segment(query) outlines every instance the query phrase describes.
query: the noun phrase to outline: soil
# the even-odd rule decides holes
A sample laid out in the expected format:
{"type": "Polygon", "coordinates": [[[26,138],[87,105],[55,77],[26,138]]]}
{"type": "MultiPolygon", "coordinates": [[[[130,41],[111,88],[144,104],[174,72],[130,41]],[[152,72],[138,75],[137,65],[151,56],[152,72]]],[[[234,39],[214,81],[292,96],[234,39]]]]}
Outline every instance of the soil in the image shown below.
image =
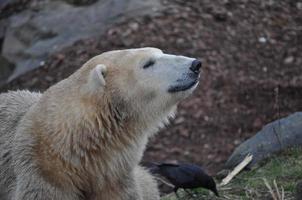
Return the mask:
{"type": "Polygon", "coordinates": [[[197,163],[205,168],[210,174],[214,174],[223,167],[224,162],[232,152],[241,142],[255,134],[264,125],[271,121],[302,109],[302,3],[294,0],[275,1],[249,0],[193,0],[189,1],[171,0],[163,1],[166,9],[157,13],[154,17],[143,17],[129,20],[122,23],[113,25],[104,35],[78,42],[70,47],[45,60],[44,66],[15,80],[0,90],[1,92],[14,89],[26,89],[42,91],[71,74],[92,56],[108,50],[150,46],[161,48],[165,52],[195,57],[204,60],[202,78],[198,88],[193,95],[182,102],[179,106],[177,118],[150,141],[143,161],[188,162],[197,163]]]}

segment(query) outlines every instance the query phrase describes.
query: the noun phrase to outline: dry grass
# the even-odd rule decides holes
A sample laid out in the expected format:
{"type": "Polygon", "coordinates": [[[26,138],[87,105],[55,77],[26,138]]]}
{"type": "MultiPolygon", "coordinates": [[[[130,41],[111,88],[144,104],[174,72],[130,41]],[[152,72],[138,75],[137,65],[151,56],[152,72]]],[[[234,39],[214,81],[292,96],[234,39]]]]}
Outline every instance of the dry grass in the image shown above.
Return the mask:
{"type": "MultiPolygon", "coordinates": [[[[261,200],[265,199],[278,200],[294,200],[294,193],[297,181],[302,180],[302,149],[291,149],[268,160],[259,167],[250,171],[244,171],[234,178],[229,184],[218,188],[221,197],[217,197],[212,193],[203,189],[198,189],[194,190],[195,194],[195,197],[190,197],[184,192],[179,191],[180,200],[245,200],[261,200]]],[[[162,198],[162,200],[175,200],[177,199],[173,193],[167,196],[162,198]]]]}
{"type": "Polygon", "coordinates": [[[263,178],[263,180],[265,184],[265,185],[269,191],[269,192],[271,195],[273,199],[274,200],[284,200],[284,189],[281,185],[281,193],[277,185],[276,180],[273,181],[273,189],[267,180],[266,178],[263,178]]]}

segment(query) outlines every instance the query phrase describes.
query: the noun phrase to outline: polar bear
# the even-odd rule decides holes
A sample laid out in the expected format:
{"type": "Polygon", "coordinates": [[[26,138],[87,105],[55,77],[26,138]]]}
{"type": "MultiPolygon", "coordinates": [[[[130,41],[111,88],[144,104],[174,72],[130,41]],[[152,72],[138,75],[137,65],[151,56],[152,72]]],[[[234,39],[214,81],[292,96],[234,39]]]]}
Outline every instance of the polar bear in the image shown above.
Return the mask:
{"type": "Polygon", "coordinates": [[[174,115],[178,102],[191,94],[198,84],[201,62],[192,58],[167,54],[156,48],[140,48],[134,49],[110,51],[94,57],[87,62],[75,73],[51,87],[42,94],[25,91],[8,92],[0,95],[0,200],[7,200],[132,200],[159,200],[159,194],[156,183],[146,169],[139,166],[148,139],[174,115]]]}

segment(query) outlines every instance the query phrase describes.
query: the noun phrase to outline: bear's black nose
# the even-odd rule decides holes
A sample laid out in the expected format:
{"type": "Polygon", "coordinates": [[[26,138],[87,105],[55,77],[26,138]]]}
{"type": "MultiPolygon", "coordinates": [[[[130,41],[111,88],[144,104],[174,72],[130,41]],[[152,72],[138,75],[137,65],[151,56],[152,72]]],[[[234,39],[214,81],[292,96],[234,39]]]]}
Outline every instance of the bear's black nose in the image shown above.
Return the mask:
{"type": "Polygon", "coordinates": [[[190,69],[195,73],[199,73],[200,71],[200,67],[201,69],[202,65],[201,61],[198,60],[194,60],[191,65],[190,69]]]}

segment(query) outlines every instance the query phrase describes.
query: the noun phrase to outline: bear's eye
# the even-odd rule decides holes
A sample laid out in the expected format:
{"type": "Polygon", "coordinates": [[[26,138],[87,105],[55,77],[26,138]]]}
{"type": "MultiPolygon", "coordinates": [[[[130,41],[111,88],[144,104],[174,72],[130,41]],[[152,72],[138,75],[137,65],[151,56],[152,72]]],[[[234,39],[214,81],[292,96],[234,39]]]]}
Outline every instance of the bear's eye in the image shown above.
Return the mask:
{"type": "Polygon", "coordinates": [[[150,60],[144,64],[143,69],[149,68],[150,67],[155,64],[155,61],[154,60],[150,60]]]}

